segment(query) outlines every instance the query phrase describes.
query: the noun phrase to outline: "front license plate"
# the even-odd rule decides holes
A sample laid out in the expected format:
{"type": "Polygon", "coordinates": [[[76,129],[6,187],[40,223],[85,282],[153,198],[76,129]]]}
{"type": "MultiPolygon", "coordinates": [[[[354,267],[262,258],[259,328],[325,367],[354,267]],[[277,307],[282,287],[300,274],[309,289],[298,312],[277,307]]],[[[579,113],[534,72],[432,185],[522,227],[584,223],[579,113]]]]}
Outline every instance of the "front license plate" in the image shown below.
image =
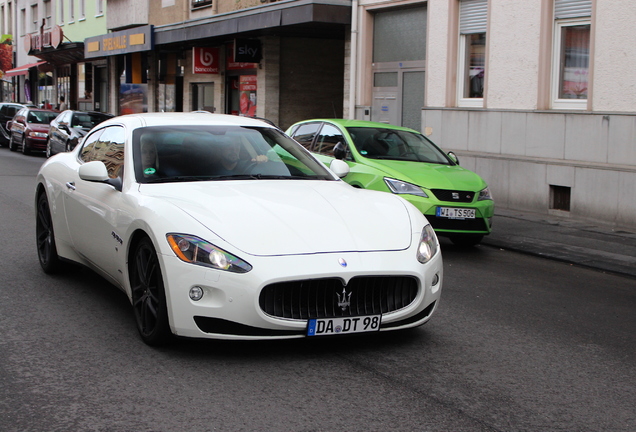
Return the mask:
{"type": "Polygon", "coordinates": [[[308,321],[307,336],[324,336],[348,334],[378,331],[380,327],[381,319],[381,315],[375,315],[371,316],[349,317],[318,319],[311,319],[308,321]]]}
{"type": "Polygon", "coordinates": [[[459,208],[437,207],[436,212],[436,216],[445,218],[454,219],[475,219],[475,209],[459,208]]]}

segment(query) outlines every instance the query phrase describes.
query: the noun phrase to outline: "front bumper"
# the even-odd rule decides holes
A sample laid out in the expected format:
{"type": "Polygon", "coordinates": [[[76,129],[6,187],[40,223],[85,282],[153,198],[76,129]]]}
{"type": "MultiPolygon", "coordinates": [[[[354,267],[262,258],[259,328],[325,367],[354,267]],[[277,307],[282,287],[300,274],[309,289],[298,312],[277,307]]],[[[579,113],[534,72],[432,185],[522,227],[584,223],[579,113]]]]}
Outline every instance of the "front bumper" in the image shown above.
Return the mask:
{"type": "Polygon", "coordinates": [[[405,307],[382,315],[381,331],[402,329],[419,326],[429,320],[439,303],[443,278],[442,256],[439,251],[428,263],[422,264],[416,260],[413,248],[404,251],[388,252],[336,253],[267,257],[244,257],[253,267],[252,271],[242,274],[232,273],[186,263],[173,256],[161,255],[171,329],[175,335],[188,337],[222,339],[283,339],[305,337],[308,319],[290,319],[271,316],[262,310],[258,300],[262,289],[268,285],[281,282],[337,278],[343,281],[340,291],[355,276],[404,276],[416,280],[417,292],[412,302],[405,307]],[[188,293],[192,286],[200,286],[205,293],[200,301],[191,300],[188,293]],[[348,262],[346,267],[339,266],[339,258],[348,262]]]}

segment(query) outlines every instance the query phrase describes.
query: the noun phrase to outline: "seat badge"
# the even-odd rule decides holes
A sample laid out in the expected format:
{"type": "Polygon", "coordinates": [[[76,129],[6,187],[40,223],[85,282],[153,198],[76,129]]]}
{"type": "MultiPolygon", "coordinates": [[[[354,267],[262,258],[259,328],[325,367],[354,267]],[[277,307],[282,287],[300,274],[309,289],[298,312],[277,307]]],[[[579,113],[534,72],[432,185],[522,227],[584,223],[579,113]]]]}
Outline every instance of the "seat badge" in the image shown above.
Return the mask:
{"type": "Polygon", "coordinates": [[[460,198],[459,193],[455,192],[452,192],[452,198],[456,200],[458,200],[460,198]]]}
{"type": "Polygon", "coordinates": [[[337,293],[335,294],[338,298],[338,304],[337,302],[338,307],[340,307],[342,311],[345,311],[350,305],[350,300],[352,293],[353,292],[351,292],[347,294],[346,289],[344,287],[341,295],[337,293]]]}

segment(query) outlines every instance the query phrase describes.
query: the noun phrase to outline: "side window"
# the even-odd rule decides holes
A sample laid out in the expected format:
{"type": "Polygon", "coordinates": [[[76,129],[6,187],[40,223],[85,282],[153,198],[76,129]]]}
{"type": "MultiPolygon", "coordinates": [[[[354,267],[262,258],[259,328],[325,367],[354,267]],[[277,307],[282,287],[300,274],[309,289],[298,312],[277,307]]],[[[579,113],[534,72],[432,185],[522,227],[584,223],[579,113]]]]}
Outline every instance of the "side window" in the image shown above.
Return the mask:
{"type": "Polygon", "coordinates": [[[321,130],[316,141],[315,151],[320,154],[333,157],[334,156],[333,151],[335,145],[339,142],[345,143],[345,139],[339,129],[332,125],[325,124],[321,130]]]}
{"type": "Polygon", "coordinates": [[[124,156],[125,131],[123,127],[117,126],[113,126],[104,129],[104,130],[95,146],[95,150],[92,156],[93,160],[100,160],[106,165],[110,179],[119,177],[123,174],[124,156]]]}
{"type": "Polygon", "coordinates": [[[304,147],[309,151],[312,143],[321,124],[322,123],[310,123],[308,124],[304,124],[298,127],[294,133],[292,137],[304,147]]]}
{"type": "Polygon", "coordinates": [[[98,142],[103,130],[99,130],[94,133],[86,137],[82,143],[82,147],[79,154],[79,159],[84,162],[88,162],[94,160],[93,155],[95,152],[95,147],[98,142]]]}

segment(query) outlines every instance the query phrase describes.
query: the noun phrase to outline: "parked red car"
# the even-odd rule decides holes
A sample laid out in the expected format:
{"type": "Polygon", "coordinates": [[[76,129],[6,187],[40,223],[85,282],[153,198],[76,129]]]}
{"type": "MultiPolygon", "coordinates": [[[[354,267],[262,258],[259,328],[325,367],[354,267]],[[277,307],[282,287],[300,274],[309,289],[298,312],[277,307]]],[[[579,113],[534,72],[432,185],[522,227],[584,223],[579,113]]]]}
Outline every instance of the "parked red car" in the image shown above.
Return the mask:
{"type": "Polygon", "coordinates": [[[23,154],[27,155],[34,151],[46,151],[46,145],[50,123],[59,113],[55,111],[49,110],[25,107],[19,110],[15,115],[11,121],[7,122],[7,130],[9,134],[9,147],[11,151],[17,151],[18,147],[21,147],[23,154]]]}

